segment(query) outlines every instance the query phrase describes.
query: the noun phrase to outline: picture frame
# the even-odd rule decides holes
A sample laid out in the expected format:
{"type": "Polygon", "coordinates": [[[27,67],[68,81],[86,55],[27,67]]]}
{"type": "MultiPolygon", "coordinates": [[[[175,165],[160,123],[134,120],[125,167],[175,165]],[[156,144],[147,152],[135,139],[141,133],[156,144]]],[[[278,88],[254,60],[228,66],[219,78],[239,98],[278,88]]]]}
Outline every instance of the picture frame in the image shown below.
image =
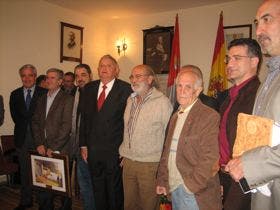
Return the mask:
{"type": "Polygon", "coordinates": [[[60,61],[62,64],[63,60],[67,61],[70,61],[82,63],[83,47],[83,27],[78,26],[63,22],[59,22],[61,23],[61,30],[60,51],[60,61]]]}
{"type": "Polygon", "coordinates": [[[40,155],[34,151],[30,151],[29,154],[31,168],[30,172],[31,182],[32,187],[37,189],[49,191],[66,196],[71,197],[71,187],[70,183],[69,164],[69,160],[67,155],[53,153],[52,157],[48,157],[40,155]]]}
{"type": "Polygon", "coordinates": [[[252,24],[243,24],[245,25],[240,25],[226,26],[222,27],[224,28],[225,44],[226,50],[228,45],[232,40],[240,38],[252,38],[252,24]]]}
{"type": "Polygon", "coordinates": [[[148,29],[144,29],[143,32],[143,63],[152,67],[156,74],[168,74],[169,72],[170,57],[172,48],[172,41],[174,33],[174,26],[167,27],[155,26],[155,27],[148,29]]]}

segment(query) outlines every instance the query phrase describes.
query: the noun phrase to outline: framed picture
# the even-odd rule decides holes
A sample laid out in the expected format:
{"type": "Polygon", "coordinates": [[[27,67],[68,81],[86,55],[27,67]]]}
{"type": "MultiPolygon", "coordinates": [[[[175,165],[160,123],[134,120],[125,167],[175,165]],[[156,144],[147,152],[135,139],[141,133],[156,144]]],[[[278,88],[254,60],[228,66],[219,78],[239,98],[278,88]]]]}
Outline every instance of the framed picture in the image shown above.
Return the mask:
{"type": "Polygon", "coordinates": [[[143,30],[143,63],[151,66],[157,75],[158,74],[168,74],[169,70],[170,57],[171,53],[172,45],[172,41],[174,33],[174,28],[173,26],[169,27],[164,27],[156,26],[156,27],[149,29],[147,29],[143,30]]]}
{"type": "Polygon", "coordinates": [[[247,24],[243,25],[227,26],[224,27],[224,33],[225,37],[226,47],[226,49],[228,45],[232,40],[240,38],[252,38],[252,24],[247,24]]]}
{"type": "Polygon", "coordinates": [[[42,190],[52,191],[56,193],[71,197],[70,177],[69,174],[69,161],[67,155],[57,154],[53,153],[53,157],[47,157],[39,155],[37,152],[30,151],[31,170],[31,183],[34,188],[38,188],[42,190]]]}
{"type": "Polygon", "coordinates": [[[82,63],[82,55],[83,35],[83,27],[77,26],[70,24],[62,22],[61,23],[61,41],[60,46],[61,44],[60,51],[60,62],[64,62],[62,60],[71,61],[82,63]]]}

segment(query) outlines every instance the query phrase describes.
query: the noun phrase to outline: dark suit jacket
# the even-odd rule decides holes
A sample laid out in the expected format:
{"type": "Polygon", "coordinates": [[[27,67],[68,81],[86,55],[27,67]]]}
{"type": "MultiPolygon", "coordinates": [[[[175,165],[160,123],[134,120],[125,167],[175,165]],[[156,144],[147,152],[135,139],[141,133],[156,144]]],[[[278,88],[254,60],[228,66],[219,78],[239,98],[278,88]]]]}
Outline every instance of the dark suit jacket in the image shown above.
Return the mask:
{"type": "Polygon", "coordinates": [[[10,110],[12,118],[15,124],[14,131],[14,139],[16,147],[20,147],[23,145],[28,125],[30,125],[31,128],[31,120],[36,107],[38,98],[47,92],[47,90],[36,85],[35,89],[31,102],[29,110],[26,109],[24,94],[23,87],[21,87],[13,91],[10,96],[10,110]]]}
{"type": "Polygon", "coordinates": [[[123,131],[124,127],[123,116],[126,105],[127,98],[128,98],[132,91],[130,86],[128,83],[118,79],[116,79],[113,86],[106,99],[100,111],[98,113],[97,106],[97,99],[98,91],[100,80],[94,81],[87,84],[84,89],[81,95],[80,105],[81,109],[80,137],[80,146],[87,146],[90,152],[89,155],[103,159],[111,159],[107,156],[116,157],[118,154],[118,149],[123,139],[123,131]]]}
{"type": "MultiPolygon", "coordinates": [[[[203,104],[199,99],[193,106],[190,111],[183,126],[178,142],[176,160],[176,164],[185,184],[190,191],[194,193],[197,202],[200,210],[217,210],[221,209],[220,186],[217,172],[218,170],[218,165],[219,153],[218,144],[219,116],[217,112],[203,104]]],[[[157,185],[165,187],[169,193],[168,163],[170,148],[178,114],[176,113],[171,117],[170,121],[169,128],[164,147],[158,170],[157,181],[157,185]]]]}
{"type": "Polygon", "coordinates": [[[72,123],[72,118],[73,100],[74,98],[70,95],[61,90],[60,90],[56,96],[49,110],[47,117],[46,116],[47,95],[45,95],[38,100],[38,104],[32,119],[32,126],[35,144],[36,146],[43,145],[47,148],[49,148],[54,151],[59,151],[68,154],[70,145],[69,140],[71,131],[72,123]],[[44,134],[46,130],[46,135],[44,134]]]}
{"type": "MultiPolygon", "coordinates": [[[[230,150],[230,154],[232,154],[232,152],[236,136],[238,114],[241,113],[252,114],[253,109],[256,95],[258,88],[260,84],[258,77],[254,77],[251,81],[248,82],[245,86],[240,89],[239,93],[230,110],[228,114],[228,116],[226,124],[226,128],[227,138],[229,142],[230,150]]],[[[230,102],[230,98],[229,94],[228,94],[220,108],[220,113],[221,117],[223,116],[230,102]]]]}

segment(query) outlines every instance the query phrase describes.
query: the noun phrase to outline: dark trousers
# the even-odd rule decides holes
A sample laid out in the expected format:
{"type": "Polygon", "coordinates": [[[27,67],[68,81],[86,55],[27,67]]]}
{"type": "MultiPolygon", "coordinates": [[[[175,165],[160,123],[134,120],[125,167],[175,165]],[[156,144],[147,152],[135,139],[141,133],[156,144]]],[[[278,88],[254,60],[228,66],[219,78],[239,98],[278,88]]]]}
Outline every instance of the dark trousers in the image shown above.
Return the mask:
{"type": "Polygon", "coordinates": [[[93,192],[95,202],[96,210],[123,210],[123,194],[122,173],[122,169],[119,165],[119,160],[118,156],[113,158],[109,158],[105,159],[101,158],[94,158],[89,156],[90,170],[92,180],[93,192]]]}
{"type": "Polygon", "coordinates": [[[17,149],[20,172],[20,180],[21,184],[20,193],[20,205],[27,205],[32,204],[32,193],[31,182],[30,178],[31,174],[30,170],[31,168],[29,159],[29,155],[28,151],[30,150],[34,150],[34,144],[30,129],[29,130],[29,126],[26,133],[26,137],[22,146],[23,147],[17,148],[17,149]]]}
{"type": "Polygon", "coordinates": [[[239,183],[234,181],[229,175],[222,172],[219,172],[221,185],[223,186],[223,209],[226,210],[250,210],[251,208],[251,193],[245,194],[242,191],[239,185],[239,183]]]}
{"type": "MultiPolygon", "coordinates": [[[[38,198],[39,210],[53,210],[54,208],[54,199],[56,195],[56,194],[51,192],[45,191],[41,191],[41,189],[38,193],[38,198]]],[[[60,206],[59,210],[71,210],[72,208],[72,201],[71,197],[63,196],[61,196],[61,208],[60,206]]],[[[71,161],[70,160],[69,167],[69,171],[70,179],[71,181],[71,174],[73,162],[71,161]]]]}

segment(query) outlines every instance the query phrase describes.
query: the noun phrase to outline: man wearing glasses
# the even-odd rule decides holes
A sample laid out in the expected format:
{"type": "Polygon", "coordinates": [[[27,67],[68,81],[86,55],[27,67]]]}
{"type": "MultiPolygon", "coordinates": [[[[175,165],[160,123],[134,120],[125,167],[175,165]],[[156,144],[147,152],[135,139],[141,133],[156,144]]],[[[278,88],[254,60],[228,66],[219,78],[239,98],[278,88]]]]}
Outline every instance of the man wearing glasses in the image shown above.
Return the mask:
{"type": "Polygon", "coordinates": [[[228,54],[225,59],[227,76],[227,79],[233,83],[233,85],[229,90],[228,95],[220,108],[221,120],[219,135],[220,158],[219,162],[221,167],[220,174],[220,179],[223,190],[223,198],[224,210],[250,210],[250,205],[251,195],[249,194],[244,195],[238,183],[234,182],[228,174],[223,173],[223,168],[232,157],[232,152],[236,134],[238,113],[242,112],[243,113],[251,114],[253,109],[255,98],[260,82],[257,75],[262,62],[262,56],[261,49],[256,40],[248,38],[240,38],[232,41],[228,47],[228,54]]]}
{"type": "Polygon", "coordinates": [[[157,199],[157,195],[155,191],[156,185],[156,174],[164,143],[165,131],[167,125],[173,108],[169,100],[162,92],[158,91],[156,87],[155,74],[150,66],[144,65],[139,65],[134,67],[130,76],[131,86],[134,92],[131,95],[128,100],[124,115],[124,139],[119,150],[121,156],[124,157],[123,162],[124,205],[124,209],[127,210],[137,209],[150,210],[156,209],[157,199]]]}

